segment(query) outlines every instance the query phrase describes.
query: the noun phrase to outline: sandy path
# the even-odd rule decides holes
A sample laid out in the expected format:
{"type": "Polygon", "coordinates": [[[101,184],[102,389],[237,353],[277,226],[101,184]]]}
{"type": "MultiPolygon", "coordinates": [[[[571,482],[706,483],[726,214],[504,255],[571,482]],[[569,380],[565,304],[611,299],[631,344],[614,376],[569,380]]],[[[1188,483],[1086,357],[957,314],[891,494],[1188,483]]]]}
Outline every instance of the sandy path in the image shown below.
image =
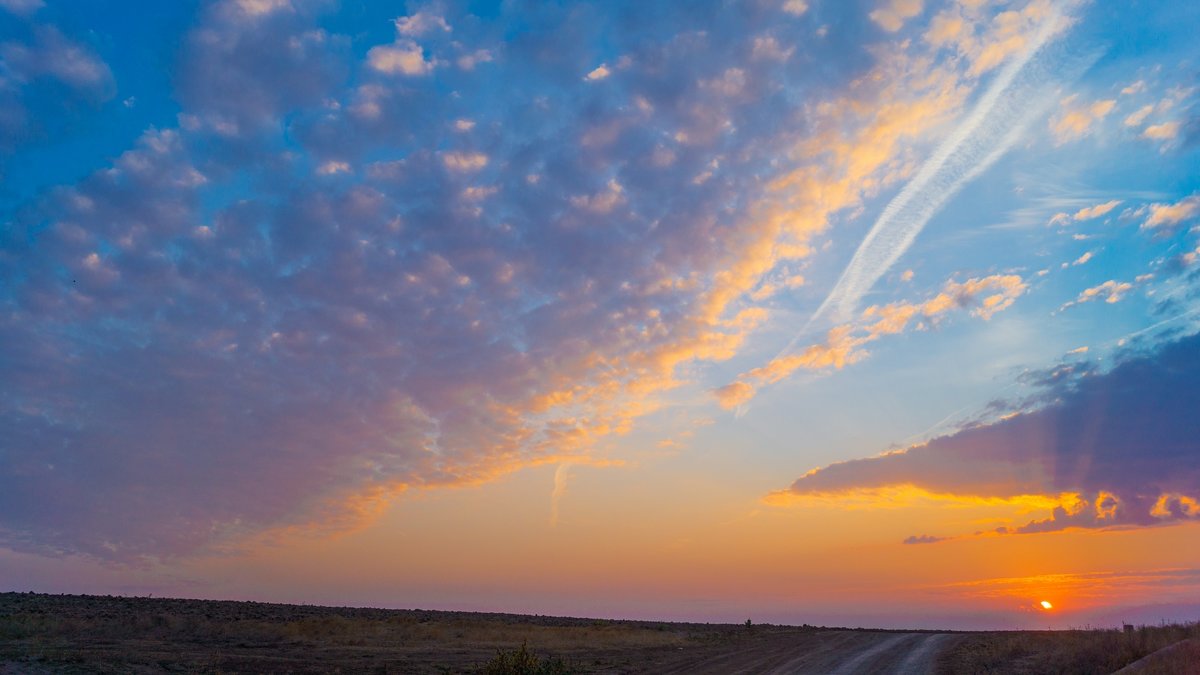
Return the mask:
{"type": "Polygon", "coordinates": [[[941,651],[952,643],[951,636],[947,634],[927,634],[911,649],[904,661],[891,671],[893,675],[917,675],[933,672],[936,658],[941,651]]]}
{"type": "Polygon", "coordinates": [[[883,671],[883,667],[895,661],[898,655],[902,656],[908,654],[908,645],[913,642],[919,636],[907,634],[900,634],[883,639],[872,645],[860,650],[849,659],[840,664],[832,673],[836,675],[854,675],[858,673],[883,671]]]}

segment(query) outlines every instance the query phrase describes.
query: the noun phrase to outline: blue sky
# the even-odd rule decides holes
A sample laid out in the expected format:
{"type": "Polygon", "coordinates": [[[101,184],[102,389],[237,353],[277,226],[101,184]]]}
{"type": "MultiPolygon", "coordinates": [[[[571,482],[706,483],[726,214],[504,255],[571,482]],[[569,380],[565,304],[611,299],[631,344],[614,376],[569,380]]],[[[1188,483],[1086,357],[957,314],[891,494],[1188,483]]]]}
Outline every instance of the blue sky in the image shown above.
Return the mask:
{"type": "MultiPolygon", "coordinates": [[[[980,545],[998,559],[1046,560],[997,577],[1078,579],[1076,618],[1170,598],[1121,586],[1166,577],[1160,548],[1193,531],[1200,516],[1193,378],[1200,252],[1197,8],[1186,2],[795,0],[698,3],[387,3],[302,0],[130,3],[0,0],[0,408],[0,569],[41,589],[145,588],[225,596],[338,599],[337,563],[297,573],[294,585],[253,585],[266,546],[323,547],[330,560],[394,540],[415,551],[494,527],[478,508],[521,522],[530,546],[611,560],[619,570],[598,593],[589,573],[512,594],[481,551],[479,569],[438,567],[447,549],[424,561],[446,587],[475,585],[532,611],[647,613],[639,587],[696,565],[658,605],[663,615],[716,619],[754,608],[777,613],[768,583],[799,527],[816,552],[870,546],[937,559],[908,584],[868,565],[858,586],[833,568],[810,571],[851,599],[842,616],[882,617],[875,596],[920,609],[899,623],[978,613],[980,625],[1020,625],[1032,598],[940,594],[987,580],[961,556],[980,545]],[[620,524],[646,517],[647,540],[680,541],[657,556],[620,539],[620,524]],[[1154,541],[1139,560],[1117,559],[1113,542],[1133,531],[1154,541]],[[1080,558],[1040,556],[1072,537],[1089,537],[1080,558]],[[685,598],[701,589],[726,599],[692,612],[685,598]],[[728,584],[729,571],[762,576],[762,588],[728,584]]],[[[425,604],[469,605],[450,590],[425,604]]],[[[362,583],[398,584],[382,570],[362,583]]]]}

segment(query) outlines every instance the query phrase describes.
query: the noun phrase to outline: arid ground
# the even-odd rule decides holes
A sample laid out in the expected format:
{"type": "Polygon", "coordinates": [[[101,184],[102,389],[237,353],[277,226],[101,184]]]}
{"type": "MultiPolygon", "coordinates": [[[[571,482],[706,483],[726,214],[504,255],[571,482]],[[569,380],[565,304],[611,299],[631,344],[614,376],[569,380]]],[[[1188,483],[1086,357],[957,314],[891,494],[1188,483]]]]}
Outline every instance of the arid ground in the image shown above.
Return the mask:
{"type": "Polygon", "coordinates": [[[500,672],[601,673],[1111,673],[1138,661],[1128,673],[1193,673],[1200,656],[1200,626],[1143,627],[1128,633],[1103,630],[981,633],[873,631],[805,626],[743,625],[621,621],[483,613],[321,607],[243,602],[6,593],[0,595],[0,673],[146,673],[157,672],[268,673],[496,673],[500,672]]]}

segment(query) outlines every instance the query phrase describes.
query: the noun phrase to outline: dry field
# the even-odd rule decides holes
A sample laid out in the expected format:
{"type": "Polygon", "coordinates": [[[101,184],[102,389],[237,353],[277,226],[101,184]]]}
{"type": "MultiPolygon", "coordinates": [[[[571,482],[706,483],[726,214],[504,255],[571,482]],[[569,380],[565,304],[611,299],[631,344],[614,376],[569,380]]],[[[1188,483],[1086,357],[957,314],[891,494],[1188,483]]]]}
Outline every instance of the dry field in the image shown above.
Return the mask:
{"type": "Polygon", "coordinates": [[[0,674],[17,673],[520,673],[789,673],[793,672],[964,673],[1110,673],[1171,644],[1175,648],[1142,663],[1138,673],[1197,673],[1187,669],[1200,655],[1200,627],[1151,627],[1128,633],[1109,631],[946,633],[854,630],[810,627],[617,621],[483,613],[321,607],[242,602],[0,593],[0,674]]]}
{"type": "Polygon", "coordinates": [[[514,650],[527,643],[530,651],[542,657],[561,658],[573,672],[627,672],[659,655],[728,642],[743,626],[617,621],[481,613],[324,607],[241,602],[7,593],[0,594],[0,672],[58,672],[387,673],[441,673],[476,672],[501,650],[514,650]]]}
{"type": "Polygon", "coordinates": [[[1129,632],[1114,630],[1033,631],[974,633],[965,634],[957,645],[942,654],[939,664],[941,672],[1015,675],[1028,673],[1079,674],[1126,672],[1147,675],[1200,675],[1200,624],[1189,625],[1141,626],[1129,632]]]}

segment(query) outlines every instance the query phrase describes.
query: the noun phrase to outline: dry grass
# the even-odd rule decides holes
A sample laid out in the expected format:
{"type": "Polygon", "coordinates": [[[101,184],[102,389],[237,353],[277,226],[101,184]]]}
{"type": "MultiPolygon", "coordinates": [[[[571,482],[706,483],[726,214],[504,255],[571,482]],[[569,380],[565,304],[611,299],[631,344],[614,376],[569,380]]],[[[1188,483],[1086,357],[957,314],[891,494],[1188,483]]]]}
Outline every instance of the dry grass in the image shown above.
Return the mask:
{"type": "Polygon", "coordinates": [[[262,603],[0,593],[0,673],[6,664],[26,670],[47,668],[55,672],[261,672],[430,673],[471,672],[497,655],[526,644],[541,658],[563,657],[581,672],[601,671],[631,662],[641,650],[661,650],[705,640],[712,629],[698,625],[472,613],[301,606],[262,603]]]}
{"type": "MultiPolygon", "coordinates": [[[[823,653],[854,632],[805,626],[721,625],[599,620],[503,614],[301,606],[264,603],[0,593],[0,673],[147,673],[151,672],[238,673],[497,673],[694,672],[699,666],[710,666],[706,672],[722,672],[722,664],[758,662],[772,654],[823,653]],[[670,669],[685,661],[691,670],[670,669]]],[[[941,673],[1110,673],[1167,645],[1200,636],[1200,625],[1147,627],[1128,633],[1113,631],[963,633],[938,662],[941,673]]],[[[1171,665],[1196,654],[1180,648],[1178,654],[1143,672],[1152,675],[1194,672],[1171,665]]],[[[833,652],[830,663],[845,657],[833,652]]]]}
{"type": "Polygon", "coordinates": [[[1118,672],[1122,675],[1195,675],[1200,669],[1200,639],[1193,638],[1162,649],[1118,672]]]}
{"type": "Polygon", "coordinates": [[[499,649],[529,641],[542,648],[554,651],[567,651],[598,647],[623,648],[663,646],[682,643],[687,639],[676,630],[667,630],[667,624],[646,624],[597,620],[583,620],[565,625],[548,625],[524,622],[519,620],[490,619],[485,615],[464,615],[457,613],[430,612],[423,620],[402,614],[387,620],[349,619],[338,615],[303,619],[277,624],[268,624],[262,627],[293,640],[323,640],[358,642],[368,639],[410,643],[449,644],[463,642],[489,649],[499,649]]]}
{"type": "MultiPolygon", "coordinates": [[[[1111,630],[1037,631],[1003,632],[969,634],[939,659],[939,670],[944,673],[997,674],[1063,674],[1112,673],[1154,652],[1187,639],[1200,637],[1200,624],[1183,625],[1141,626],[1131,631],[1111,630]]],[[[1197,666],[1184,672],[1197,673],[1197,666]]]]}

